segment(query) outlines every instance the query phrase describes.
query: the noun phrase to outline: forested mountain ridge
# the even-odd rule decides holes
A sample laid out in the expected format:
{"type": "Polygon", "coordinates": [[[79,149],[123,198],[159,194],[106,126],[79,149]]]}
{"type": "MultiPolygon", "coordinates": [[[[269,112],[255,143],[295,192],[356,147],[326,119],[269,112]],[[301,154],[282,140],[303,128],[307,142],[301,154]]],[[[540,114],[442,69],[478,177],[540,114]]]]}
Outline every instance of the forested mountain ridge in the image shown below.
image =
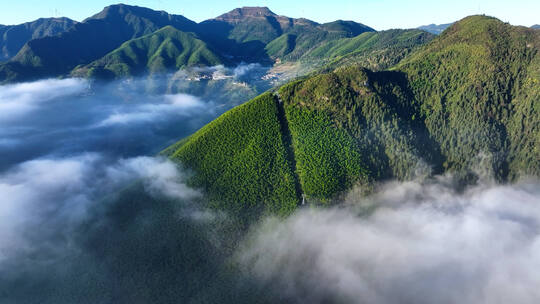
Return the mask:
{"type": "Polygon", "coordinates": [[[266,7],[242,7],[212,19],[202,22],[200,31],[201,36],[213,43],[227,55],[245,60],[251,60],[272,62],[278,58],[283,59],[296,59],[309,50],[326,41],[342,38],[356,36],[364,32],[375,31],[370,27],[354,22],[340,20],[325,24],[321,24],[304,18],[296,19],[277,15],[266,7]]]}
{"type": "MultiPolygon", "coordinates": [[[[0,65],[0,82],[15,82],[47,77],[61,77],[69,75],[75,68],[79,70],[73,74],[82,76],[80,68],[100,62],[107,62],[107,55],[131,40],[155,33],[166,26],[171,26],[180,32],[193,33],[194,38],[203,42],[219,57],[228,59],[223,63],[237,64],[244,62],[254,62],[271,65],[277,62],[299,62],[304,55],[329,42],[347,38],[352,38],[366,32],[375,32],[372,28],[356,22],[340,20],[324,24],[320,24],[306,19],[297,19],[276,15],[266,7],[243,7],[198,24],[182,16],[135,6],[120,4],[106,7],[99,13],[75,25],[65,32],[53,36],[30,40],[22,48],[11,60],[0,65]]],[[[132,68],[120,73],[114,72],[110,75],[123,76],[131,76],[132,68]]],[[[133,65],[127,57],[125,62],[116,57],[116,63],[126,66],[133,65]]],[[[193,65],[205,65],[213,63],[201,58],[200,62],[192,62],[193,65]]],[[[167,64],[171,67],[180,68],[185,64],[167,64]]],[[[140,49],[144,53],[149,53],[149,49],[140,49]]],[[[310,60],[321,59],[311,56],[310,60]]],[[[165,39],[176,40],[174,36],[165,39]]],[[[162,31],[154,36],[162,36],[162,31]]],[[[198,58],[195,53],[191,58],[198,58]]],[[[173,35],[171,31],[164,31],[173,35]]],[[[99,74],[89,73],[94,76],[99,74]]]]}
{"type": "Polygon", "coordinates": [[[377,32],[365,32],[355,37],[338,39],[324,43],[318,47],[304,54],[299,60],[302,62],[315,62],[324,65],[324,70],[329,71],[337,67],[351,64],[355,64],[363,66],[373,70],[383,70],[394,66],[404,58],[424,44],[434,39],[435,35],[419,30],[401,30],[397,29],[377,32]]]}
{"type": "Polygon", "coordinates": [[[464,19],[447,29],[442,35],[402,62],[394,69],[406,74],[424,120],[430,133],[438,141],[445,159],[445,169],[460,170],[473,166],[477,156],[481,153],[499,179],[515,179],[520,174],[540,175],[539,116],[540,108],[540,32],[523,27],[514,27],[495,18],[483,16],[472,16],[464,19]]]}
{"type": "Polygon", "coordinates": [[[287,213],[291,210],[266,203],[280,196],[268,193],[268,189],[278,189],[274,181],[279,181],[282,189],[297,189],[296,194],[287,194],[291,200],[294,196],[298,205],[300,195],[305,195],[309,201],[327,202],[356,185],[369,188],[372,183],[392,178],[406,180],[422,174],[450,173],[460,182],[467,183],[485,175],[503,181],[540,175],[540,54],[540,35],[536,30],[508,25],[492,17],[472,16],[458,22],[389,71],[373,72],[359,66],[343,67],[282,86],[274,95],[267,94],[231,111],[165,152],[170,156],[195,172],[194,183],[212,195],[219,193],[221,206],[227,209],[287,213]],[[252,128],[252,124],[245,124],[242,116],[251,115],[267,115],[277,131],[279,122],[281,131],[272,135],[267,128],[252,128]],[[251,183],[243,188],[231,181],[246,182],[254,175],[269,184],[251,183]],[[280,163],[272,160],[276,155],[287,155],[288,162],[283,161],[278,170],[267,166],[280,163]],[[238,203],[246,197],[265,197],[265,203],[255,201],[245,204],[238,203]],[[263,144],[270,141],[281,142],[278,154],[263,144]],[[212,138],[228,138],[224,143],[217,145],[212,138]],[[231,121],[226,127],[222,126],[224,120],[231,121]],[[292,165],[293,176],[286,168],[292,165]],[[269,112],[264,107],[278,108],[269,112]],[[258,110],[249,114],[247,108],[258,110]],[[250,159],[249,164],[239,160],[250,159]],[[254,138],[267,138],[260,142],[254,138]]]}
{"type": "Polygon", "coordinates": [[[112,51],[126,41],[135,38],[151,33],[170,24],[180,31],[191,32],[196,30],[196,23],[182,16],[168,14],[164,12],[160,12],[145,8],[120,4],[107,7],[101,12],[75,25],[66,32],[54,36],[31,40],[20,50],[18,54],[7,63],[0,65],[0,81],[15,81],[65,75],[78,65],[87,64],[103,56],[112,51]]]}
{"type": "Polygon", "coordinates": [[[16,55],[18,51],[22,48],[25,43],[31,40],[49,36],[53,36],[67,30],[77,22],[67,18],[41,18],[34,21],[16,25],[10,25],[8,26],[0,25],[0,61],[4,61],[9,59],[16,55]]]}
{"type": "Polygon", "coordinates": [[[193,66],[212,66],[227,63],[227,60],[222,57],[213,50],[204,42],[199,39],[192,33],[186,33],[178,30],[171,26],[167,26],[155,32],[126,42],[116,49],[99,59],[87,65],[75,69],[71,74],[76,75],[94,77],[107,78],[136,75],[140,75],[144,73],[151,73],[173,71],[184,67],[193,66]]]}

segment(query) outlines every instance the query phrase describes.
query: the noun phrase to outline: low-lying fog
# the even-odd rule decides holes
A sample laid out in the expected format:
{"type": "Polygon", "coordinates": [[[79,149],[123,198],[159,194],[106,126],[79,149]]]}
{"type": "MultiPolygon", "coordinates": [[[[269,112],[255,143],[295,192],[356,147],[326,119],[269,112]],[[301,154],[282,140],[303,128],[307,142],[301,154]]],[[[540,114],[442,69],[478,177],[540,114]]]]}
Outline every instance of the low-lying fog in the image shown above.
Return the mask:
{"type": "Polygon", "coordinates": [[[447,178],[443,177],[434,180],[388,183],[372,196],[367,198],[349,197],[349,203],[339,208],[301,210],[287,219],[270,218],[254,229],[237,257],[245,271],[282,295],[288,302],[311,303],[500,303],[537,303],[540,299],[540,272],[540,184],[536,181],[523,181],[511,186],[482,184],[470,187],[464,192],[457,192],[447,178]]]}
{"type": "Polygon", "coordinates": [[[145,79],[124,80],[105,84],[79,79],[46,80],[0,87],[0,303],[276,303],[538,303],[540,299],[540,183],[536,180],[524,180],[513,185],[501,185],[485,182],[458,192],[447,177],[381,185],[379,191],[368,197],[358,197],[353,190],[343,205],[331,208],[304,207],[288,218],[266,218],[244,235],[223,213],[202,208],[203,194],[185,184],[188,175],[171,162],[155,155],[170,144],[193,132],[225,111],[270,88],[272,79],[261,80],[268,70],[258,65],[242,65],[235,69],[219,67],[145,79]],[[121,190],[137,185],[138,193],[127,193],[121,190]]]}
{"type": "Polygon", "coordinates": [[[250,64],[231,69],[220,67],[193,70],[172,75],[155,76],[150,79],[121,80],[110,83],[94,83],[81,79],[50,79],[33,82],[2,86],[0,92],[0,171],[27,160],[49,155],[62,156],[86,152],[100,152],[108,155],[125,157],[154,154],[175,141],[193,132],[222,113],[270,88],[270,81],[260,80],[268,69],[261,66],[250,64]],[[213,77],[217,80],[198,79],[202,77],[213,77]]]}

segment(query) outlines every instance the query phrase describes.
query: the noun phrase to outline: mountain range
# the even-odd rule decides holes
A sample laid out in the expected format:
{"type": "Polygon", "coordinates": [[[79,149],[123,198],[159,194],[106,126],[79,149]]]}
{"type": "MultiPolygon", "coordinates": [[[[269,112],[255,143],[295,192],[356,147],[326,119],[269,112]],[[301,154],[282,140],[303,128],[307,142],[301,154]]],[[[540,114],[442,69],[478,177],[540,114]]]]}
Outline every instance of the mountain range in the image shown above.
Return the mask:
{"type": "Polygon", "coordinates": [[[418,29],[424,30],[433,34],[439,35],[440,34],[446,29],[450,26],[452,25],[452,23],[449,23],[445,24],[431,24],[418,27],[418,29]]]}
{"type": "Polygon", "coordinates": [[[68,75],[75,66],[87,64],[104,56],[128,40],[140,37],[154,32],[167,25],[171,25],[180,30],[187,32],[193,32],[198,24],[184,17],[151,10],[146,8],[122,5],[108,6],[101,12],[73,26],[66,31],[54,36],[34,39],[26,43],[16,56],[6,63],[0,66],[0,80],[17,81],[35,78],[68,75]]]}
{"type": "MultiPolygon", "coordinates": [[[[0,82],[15,82],[47,77],[61,77],[70,75],[97,77],[119,77],[159,71],[172,71],[191,66],[206,66],[218,64],[232,65],[244,62],[255,62],[269,65],[282,62],[307,62],[318,67],[343,57],[364,57],[372,53],[377,53],[379,60],[369,62],[373,68],[385,68],[396,63],[418,45],[425,43],[433,38],[430,34],[416,30],[386,31],[378,32],[367,26],[356,22],[340,20],[323,24],[306,19],[296,19],[278,15],[265,7],[249,7],[239,8],[210,20],[196,23],[184,17],[139,7],[120,4],[107,7],[101,12],[79,23],[74,23],[52,34],[25,41],[15,56],[13,51],[6,55],[10,60],[0,65],[0,82]]],[[[46,33],[53,33],[52,29],[46,33]]]]}
{"type": "Polygon", "coordinates": [[[323,24],[305,19],[281,16],[264,7],[243,7],[198,24],[179,15],[128,5],[113,5],[81,22],[60,18],[41,19],[24,25],[0,26],[0,83],[0,109],[0,304],[199,303],[539,303],[538,283],[540,208],[540,29],[512,25],[484,15],[470,16],[449,25],[379,31],[360,23],[340,20],[323,24]],[[46,77],[69,78],[16,83],[46,77]]]}
{"type": "MultiPolygon", "coordinates": [[[[445,24],[431,24],[418,27],[418,29],[420,29],[437,35],[441,34],[444,30],[451,26],[454,23],[449,23],[445,24]]],[[[536,25],[531,26],[531,28],[536,29],[540,29],[540,25],[536,24],[536,25]]]]}
{"type": "Polygon", "coordinates": [[[31,22],[8,26],[0,25],[0,61],[4,61],[13,57],[28,41],[45,37],[53,36],[66,31],[77,22],[67,18],[41,18],[31,22]]]}

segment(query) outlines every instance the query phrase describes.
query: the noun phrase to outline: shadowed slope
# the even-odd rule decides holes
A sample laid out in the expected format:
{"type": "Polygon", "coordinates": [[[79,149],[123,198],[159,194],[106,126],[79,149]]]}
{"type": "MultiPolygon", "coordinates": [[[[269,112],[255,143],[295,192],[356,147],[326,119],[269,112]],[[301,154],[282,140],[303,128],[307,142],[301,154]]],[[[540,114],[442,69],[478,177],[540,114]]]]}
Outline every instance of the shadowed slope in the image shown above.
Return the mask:
{"type": "Polygon", "coordinates": [[[482,167],[490,169],[498,179],[515,178],[521,173],[539,175],[540,171],[539,129],[540,71],[540,33],[534,30],[508,25],[494,18],[483,16],[470,16],[456,23],[446,30],[443,34],[421,50],[400,64],[397,69],[406,73],[417,100],[421,105],[421,113],[431,134],[440,143],[442,153],[446,156],[445,169],[453,171],[468,171],[484,161],[482,167]]]}
{"type": "Polygon", "coordinates": [[[18,51],[22,48],[24,44],[31,40],[51,36],[53,36],[66,31],[78,22],[65,18],[41,18],[34,21],[12,26],[0,26],[0,61],[7,60],[16,55],[18,51]]]}
{"type": "Polygon", "coordinates": [[[107,7],[100,13],[87,19],[81,23],[76,24],[68,31],[56,36],[37,39],[29,41],[11,61],[0,66],[0,81],[18,81],[65,74],[70,72],[76,65],[87,64],[105,55],[119,46],[125,41],[151,33],[167,25],[171,25],[180,30],[187,32],[195,31],[197,24],[181,16],[173,15],[144,8],[119,4],[107,7]]]}

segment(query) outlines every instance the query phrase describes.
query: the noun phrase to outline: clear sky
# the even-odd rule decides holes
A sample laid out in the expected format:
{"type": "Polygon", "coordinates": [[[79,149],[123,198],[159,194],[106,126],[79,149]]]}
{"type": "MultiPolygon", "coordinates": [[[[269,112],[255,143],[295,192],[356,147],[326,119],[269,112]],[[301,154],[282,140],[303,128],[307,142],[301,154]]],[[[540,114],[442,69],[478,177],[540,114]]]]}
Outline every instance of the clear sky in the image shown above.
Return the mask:
{"type": "Polygon", "coordinates": [[[237,7],[246,6],[267,6],[277,14],[293,17],[304,17],[319,22],[326,22],[339,19],[352,20],[363,23],[378,30],[393,28],[409,28],[432,23],[448,23],[473,14],[485,14],[493,16],[511,24],[530,26],[534,24],[540,24],[540,0],[458,0],[448,1],[430,0],[326,0],[322,1],[308,0],[123,0],[0,0],[0,24],[16,24],[34,20],[40,17],[65,16],[79,21],[98,12],[104,7],[111,4],[121,3],[143,6],[158,10],[164,10],[173,14],[180,14],[198,22],[214,17],[237,7]]]}

